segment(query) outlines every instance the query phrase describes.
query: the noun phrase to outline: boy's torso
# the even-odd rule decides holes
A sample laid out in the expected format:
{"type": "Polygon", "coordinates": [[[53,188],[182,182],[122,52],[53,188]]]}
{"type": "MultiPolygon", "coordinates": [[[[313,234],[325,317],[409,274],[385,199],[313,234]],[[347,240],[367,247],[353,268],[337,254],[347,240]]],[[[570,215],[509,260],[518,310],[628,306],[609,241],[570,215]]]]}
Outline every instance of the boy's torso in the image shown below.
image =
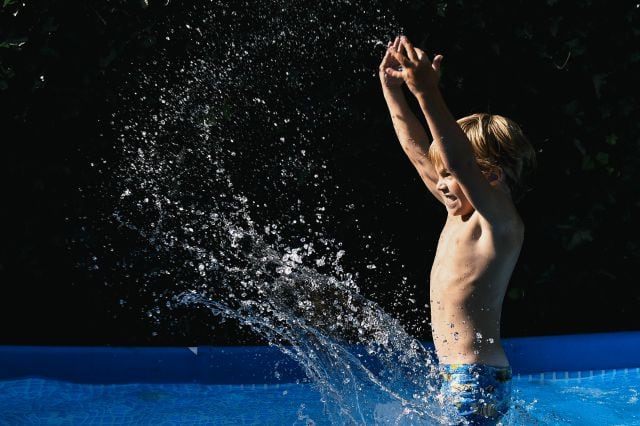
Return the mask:
{"type": "Polygon", "coordinates": [[[500,344],[500,316],[503,297],[521,248],[524,228],[514,209],[512,224],[498,232],[475,211],[465,222],[460,216],[449,216],[440,237],[431,272],[430,285],[431,324],[436,351],[440,362],[446,364],[477,363],[504,367],[509,364],[500,344]]]}

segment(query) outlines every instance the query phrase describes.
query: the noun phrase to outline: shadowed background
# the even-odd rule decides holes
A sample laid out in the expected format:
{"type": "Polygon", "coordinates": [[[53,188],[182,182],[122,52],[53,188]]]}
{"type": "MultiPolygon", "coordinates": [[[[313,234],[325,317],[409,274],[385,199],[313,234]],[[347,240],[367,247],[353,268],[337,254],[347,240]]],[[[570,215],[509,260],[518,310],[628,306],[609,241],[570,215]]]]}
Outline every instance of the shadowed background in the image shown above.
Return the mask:
{"type": "MultiPolygon", "coordinates": [[[[640,207],[637,194],[640,153],[637,89],[634,81],[640,70],[640,10],[636,2],[568,1],[541,2],[399,2],[379,4],[413,42],[431,54],[444,54],[442,90],[455,117],[483,111],[509,116],[520,123],[538,152],[538,169],[530,183],[533,189],[518,206],[527,228],[523,250],[506,297],[503,312],[503,335],[518,336],[640,329],[640,292],[635,279],[640,250],[636,223],[640,207]]],[[[176,312],[168,320],[153,324],[144,313],[152,300],[136,291],[135,275],[149,266],[140,258],[128,272],[108,266],[130,261],[124,253],[137,241],[113,223],[98,220],[114,208],[100,190],[108,189],[109,166],[119,158],[114,146],[120,130],[110,123],[115,112],[122,116],[119,94],[143,60],[153,60],[159,52],[174,58],[188,58],[198,42],[184,28],[197,21],[200,8],[217,8],[214,3],[197,7],[185,2],[41,2],[27,5],[6,0],[0,6],[0,123],[2,146],[2,177],[0,281],[2,285],[0,344],[173,344],[252,343],[260,340],[231,322],[217,324],[206,313],[195,310],[176,312]]],[[[358,274],[361,292],[400,320],[411,334],[428,340],[428,274],[445,211],[431,197],[397,144],[375,74],[383,49],[353,59],[372,69],[370,78],[325,85],[311,93],[312,102],[328,102],[341,89],[349,109],[339,128],[327,125],[326,134],[333,142],[314,153],[327,161],[332,180],[341,186],[327,203],[333,220],[325,230],[344,244],[346,269],[358,274]]],[[[256,199],[277,195],[260,193],[249,177],[244,189],[256,199]]],[[[248,27],[261,24],[258,14],[240,15],[248,27]]],[[[300,166],[300,180],[311,179],[300,166]]]]}

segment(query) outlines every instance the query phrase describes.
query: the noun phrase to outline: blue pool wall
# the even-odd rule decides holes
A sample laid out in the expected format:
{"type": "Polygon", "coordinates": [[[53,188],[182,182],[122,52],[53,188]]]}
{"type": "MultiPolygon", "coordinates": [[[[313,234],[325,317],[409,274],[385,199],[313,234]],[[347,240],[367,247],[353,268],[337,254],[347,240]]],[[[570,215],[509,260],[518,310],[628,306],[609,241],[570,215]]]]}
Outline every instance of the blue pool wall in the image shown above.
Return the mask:
{"type": "MultiPolygon", "coordinates": [[[[28,377],[41,377],[83,383],[192,383],[215,384],[266,384],[305,381],[305,374],[294,361],[275,347],[261,346],[216,347],[204,346],[190,348],[182,347],[82,347],[46,346],[0,346],[0,381],[28,377]]],[[[550,372],[574,372],[597,371],[640,367],[640,331],[628,332],[512,338],[502,340],[515,374],[532,374],[550,372]]],[[[375,360],[363,358],[363,362],[375,369],[375,360]]]]}

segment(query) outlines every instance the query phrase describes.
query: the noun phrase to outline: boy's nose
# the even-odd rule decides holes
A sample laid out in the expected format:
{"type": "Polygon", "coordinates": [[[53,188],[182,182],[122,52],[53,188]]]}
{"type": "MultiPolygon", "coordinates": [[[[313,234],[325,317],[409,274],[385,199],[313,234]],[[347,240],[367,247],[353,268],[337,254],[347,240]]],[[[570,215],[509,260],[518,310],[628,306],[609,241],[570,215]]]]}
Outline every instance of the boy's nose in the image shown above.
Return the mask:
{"type": "Polygon", "coordinates": [[[440,180],[437,182],[436,189],[443,192],[447,192],[447,187],[443,181],[441,180],[440,180]]]}

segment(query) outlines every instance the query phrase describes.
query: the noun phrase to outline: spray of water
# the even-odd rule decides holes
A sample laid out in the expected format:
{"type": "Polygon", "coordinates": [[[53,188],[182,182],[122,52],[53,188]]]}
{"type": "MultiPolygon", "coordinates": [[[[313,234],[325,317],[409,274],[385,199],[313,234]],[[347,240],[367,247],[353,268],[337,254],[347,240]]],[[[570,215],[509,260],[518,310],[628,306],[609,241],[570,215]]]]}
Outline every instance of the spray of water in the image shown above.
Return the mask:
{"type": "Polygon", "coordinates": [[[387,40],[401,30],[377,2],[337,0],[317,2],[275,1],[246,3],[210,2],[190,12],[190,21],[181,31],[191,36],[191,51],[183,60],[160,52],[128,80],[131,86],[122,92],[123,113],[114,115],[122,157],[113,179],[119,203],[112,219],[140,236],[147,261],[157,266],[143,273],[139,290],[153,294],[156,303],[148,312],[152,321],[164,310],[178,306],[205,307],[218,317],[235,319],[296,360],[322,394],[328,416],[334,424],[433,424],[443,422],[443,401],[437,396],[438,374],[432,355],[376,304],[360,295],[356,277],[340,265],[345,252],[326,229],[331,220],[331,191],[340,185],[333,182],[327,164],[336,141],[326,129],[350,119],[349,96],[361,84],[375,78],[375,68],[387,40]]]}

